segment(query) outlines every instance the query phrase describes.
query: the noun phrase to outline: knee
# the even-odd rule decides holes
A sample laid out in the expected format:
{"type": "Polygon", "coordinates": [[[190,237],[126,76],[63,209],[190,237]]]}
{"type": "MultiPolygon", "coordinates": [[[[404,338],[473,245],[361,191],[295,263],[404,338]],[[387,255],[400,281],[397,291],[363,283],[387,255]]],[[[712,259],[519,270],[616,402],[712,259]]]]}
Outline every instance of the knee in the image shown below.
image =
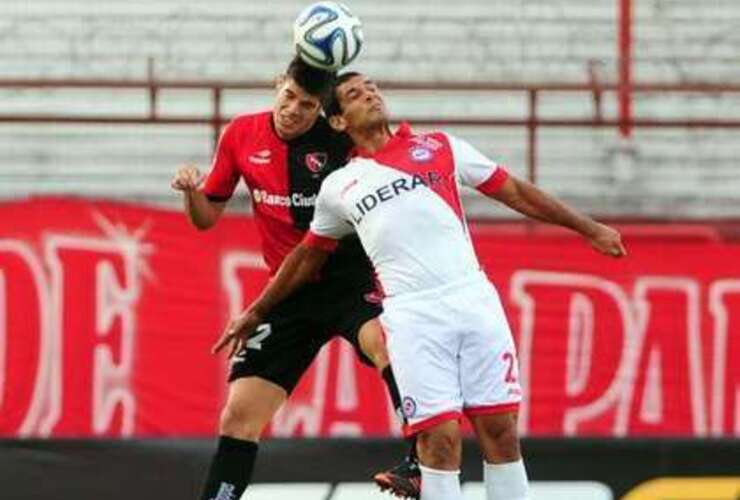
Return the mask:
{"type": "Polygon", "coordinates": [[[263,422],[253,413],[243,406],[239,406],[231,404],[227,404],[223,409],[220,416],[219,427],[219,434],[237,439],[246,440],[257,442],[267,422],[263,422]]]}
{"type": "Polygon", "coordinates": [[[431,430],[422,432],[418,435],[417,444],[419,456],[422,464],[431,468],[443,470],[454,470],[459,469],[461,458],[461,440],[459,431],[453,430],[431,430]]]}
{"type": "Polygon", "coordinates": [[[521,456],[519,438],[515,421],[511,420],[504,423],[499,422],[485,427],[485,438],[489,445],[483,448],[491,451],[486,453],[486,459],[490,462],[505,462],[518,460],[521,456]]]}

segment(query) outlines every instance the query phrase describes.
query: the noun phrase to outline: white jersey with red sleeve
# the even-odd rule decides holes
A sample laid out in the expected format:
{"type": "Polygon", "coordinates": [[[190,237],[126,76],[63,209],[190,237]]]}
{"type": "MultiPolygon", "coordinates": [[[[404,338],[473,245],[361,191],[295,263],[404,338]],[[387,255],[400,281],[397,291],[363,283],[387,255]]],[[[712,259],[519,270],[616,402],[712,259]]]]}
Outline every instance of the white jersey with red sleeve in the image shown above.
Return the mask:
{"type": "Polygon", "coordinates": [[[333,172],[324,182],[320,191],[307,243],[331,248],[334,241],[352,232],[357,232],[365,250],[374,266],[387,296],[396,296],[442,286],[478,274],[480,267],[471,242],[459,194],[459,185],[469,186],[489,195],[499,189],[508,176],[506,170],[487,158],[468,143],[444,133],[414,134],[407,124],[403,124],[383,149],[371,156],[361,152],[344,168],[333,172]]]}

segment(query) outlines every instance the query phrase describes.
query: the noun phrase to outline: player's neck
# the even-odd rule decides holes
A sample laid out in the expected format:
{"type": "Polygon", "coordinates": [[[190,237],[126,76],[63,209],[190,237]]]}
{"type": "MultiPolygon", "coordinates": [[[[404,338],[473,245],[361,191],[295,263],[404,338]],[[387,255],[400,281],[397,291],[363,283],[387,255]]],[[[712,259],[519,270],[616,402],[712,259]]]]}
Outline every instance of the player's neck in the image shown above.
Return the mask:
{"type": "Polygon", "coordinates": [[[357,130],[349,133],[354,143],[358,148],[371,154],[374,154],[383,149],[390,140],[392,135],[386,123],[381,125],[363,130],[357,130]]]}

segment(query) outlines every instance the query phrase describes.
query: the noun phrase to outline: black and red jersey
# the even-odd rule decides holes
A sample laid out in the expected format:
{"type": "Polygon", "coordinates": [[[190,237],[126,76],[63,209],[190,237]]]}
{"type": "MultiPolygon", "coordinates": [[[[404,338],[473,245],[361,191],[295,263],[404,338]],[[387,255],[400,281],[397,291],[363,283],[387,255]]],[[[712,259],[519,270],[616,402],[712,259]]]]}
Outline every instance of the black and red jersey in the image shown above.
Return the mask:
{"type": "MultiPolygon", "coordinates": [[[[211,171],[202,190],[211,201],[226,201],[231,197],[240,179],[244,179],[251,196],[255,221],[262,240],[263,255],[271,274],[275,273],[286,256],[303,238],[313,217],[315,202],[322,181],[332,172],[346,163],[352,145],[346,136],[334,132],[321,116],[312,129],[294,140],[284,141],[278,137],[273,124],[271,111],[237,117],[225,128],[218,145],[211,171]]],[[[326,264],[322,273],[325,277],[348,272],[371,272],[368,262],[357,238],[351,238],[342,243],[326,264]]]]}

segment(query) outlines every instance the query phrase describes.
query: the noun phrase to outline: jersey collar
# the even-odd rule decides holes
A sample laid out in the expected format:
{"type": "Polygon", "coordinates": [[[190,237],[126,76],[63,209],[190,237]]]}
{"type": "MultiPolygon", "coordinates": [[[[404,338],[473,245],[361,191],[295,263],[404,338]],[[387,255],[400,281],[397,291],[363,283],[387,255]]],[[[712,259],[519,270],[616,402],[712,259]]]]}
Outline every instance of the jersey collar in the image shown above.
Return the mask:
{"type": "Polygon", "coordinates": [[[352,157],[372,158],[396,146],[406,140],[413,135],[409,122],[401,122],[398,129],[391,137],[387,144],[380,150],[374,153],[372,153],[364,149],[357,147],[354,148],[351,154],[352,157]]]}

